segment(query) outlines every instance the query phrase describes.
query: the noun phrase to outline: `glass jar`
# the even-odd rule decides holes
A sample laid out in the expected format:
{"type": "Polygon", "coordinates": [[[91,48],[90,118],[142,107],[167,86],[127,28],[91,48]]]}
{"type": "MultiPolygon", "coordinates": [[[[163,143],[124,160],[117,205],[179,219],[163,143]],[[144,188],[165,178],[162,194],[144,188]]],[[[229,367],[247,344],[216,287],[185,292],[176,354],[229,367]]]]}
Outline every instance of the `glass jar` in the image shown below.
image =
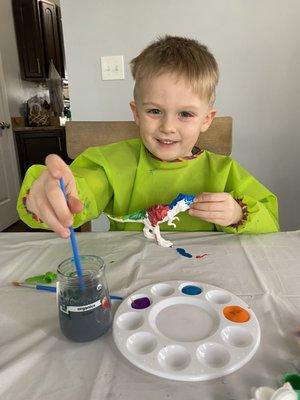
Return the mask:
{"type": "Polygon", "coordinates": [[[112,322],[111,304],[105,274],[105,266],[104,262],[100,257],[92,255],[84,255],[80,257],[82,268],[83,279],[84,285],[80,285],[80,282],[76,273],[75,263],[73,258],[65,259],[57,268],[58,284],[57,290],[60,327],[63,333],[68,339],[79,342],[86,342],[97,338],[104,334],[110,327],[112,322]]]}

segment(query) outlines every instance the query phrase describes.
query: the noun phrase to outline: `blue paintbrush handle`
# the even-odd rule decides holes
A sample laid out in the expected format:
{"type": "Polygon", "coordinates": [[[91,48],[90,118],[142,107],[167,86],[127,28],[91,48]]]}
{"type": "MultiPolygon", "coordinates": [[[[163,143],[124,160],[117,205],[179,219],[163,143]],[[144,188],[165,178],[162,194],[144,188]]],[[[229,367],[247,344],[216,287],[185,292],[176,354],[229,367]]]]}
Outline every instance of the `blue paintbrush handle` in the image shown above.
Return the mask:
{"type": "MultiPolygon", "coordinates": [[[[56,286],[37,285],[36,285],[32,287],[34,287],[38,290],[50,291],[51,292],[56,292],[56,286]]],[[[109,296],[111,300],[123,300],[123,297],[122,297],[115,295],[111,295],[109,296]]]]}
{"type": "MultiPolygon", "coordinates": [[[[75,234],[73,226],[69,227],[70,232],[70,236],[72,249],[76,268],[77,276],[78,276],[81,290],[83,291],[85,286],[84,283],[80,258],[78,248],[75,234]]],[[[60,183],[60,187],[63,193],[66,200],[67,202],[67,195],[63,179],[62,177],[59,181],[60,183]]]]}
{"type": "Polygon", "coordinates": [[[56,292],[56,287],[54,286],[37,285],[36,285],[35,284],[35,288],[38,290],[41,290],[53,292],[56,292]]]}
{"type": "Polygon", "coordinates": [[[123,298],[119,296],[114,295],[110,295],[110,299],[113,300],[123,300],[123,298]]]}

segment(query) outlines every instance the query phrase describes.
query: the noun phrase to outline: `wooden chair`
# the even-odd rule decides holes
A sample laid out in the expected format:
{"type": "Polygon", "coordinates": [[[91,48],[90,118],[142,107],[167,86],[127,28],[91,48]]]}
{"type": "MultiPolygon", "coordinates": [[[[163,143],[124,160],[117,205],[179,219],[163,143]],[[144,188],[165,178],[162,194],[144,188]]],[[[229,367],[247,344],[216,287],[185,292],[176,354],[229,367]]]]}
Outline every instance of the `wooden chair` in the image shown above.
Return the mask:
{"type": "MultiPolygon", "coordinates": [[[[139,135],[139,129],[134,121],[67,121],[65,129],[66,131],[66,143],[68,156],[73,159],[89,147],[95,146],[99,146],[138,137],[139,135]]],[[[224,117],[215,117],[207,132],[200,134],[197,143],[198,148],[209,150],[216,153],[230,156],[232,148],[232,118],[228,116],[224,117]]],[[[81,231],[90,231],[90,222],[81,227],[81,231]]]]}
{"type": "MultiPolygon", "coordinates": [[[[66,143],[68,156],[73,159],[87,148],[93,146],[99,146],[124,140],[138,137],[140,131],[134,121],[66,121],[66,143]]],[[[212,151],[219,154],[230,155],[232,148],[232,118],[227,116],[225,117],[216,117],[213,121],[208,131],[200,135],[197,144],[200,148],[212,151]]]]}

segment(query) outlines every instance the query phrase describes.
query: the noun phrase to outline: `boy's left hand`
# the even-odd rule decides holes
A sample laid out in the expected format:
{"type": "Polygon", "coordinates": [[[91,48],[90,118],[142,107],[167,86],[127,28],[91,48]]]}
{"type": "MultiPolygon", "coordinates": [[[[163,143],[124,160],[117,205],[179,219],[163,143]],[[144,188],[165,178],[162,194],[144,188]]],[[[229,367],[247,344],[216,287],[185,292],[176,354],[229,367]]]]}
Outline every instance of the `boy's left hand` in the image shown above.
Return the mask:
{"type": "Polygon", "coordinates": [[[189,214],[196,217],[200,218],[205,221],[225,227],[238,222],[242,219],[243,215],[242,208],[232,196],[228,193],[223,192],[219,193],[215,193],[203,192],[197,196],[189,210],[189,214]]]}

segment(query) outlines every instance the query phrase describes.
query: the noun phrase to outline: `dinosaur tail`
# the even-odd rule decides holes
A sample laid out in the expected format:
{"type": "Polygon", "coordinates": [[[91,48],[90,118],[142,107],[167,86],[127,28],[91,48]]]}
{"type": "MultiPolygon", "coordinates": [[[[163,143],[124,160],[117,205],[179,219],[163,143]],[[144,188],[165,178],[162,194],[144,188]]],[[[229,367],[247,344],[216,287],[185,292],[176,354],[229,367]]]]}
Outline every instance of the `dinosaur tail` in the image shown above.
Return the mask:
{"type": "Polygon", "coordinates": [[[131,218],[133,217],[129,214],[130,215],[118,216],[113,216],[109,214],[106,214],[108,218],[114,221],[119,222],[125,223],[128,222],[135,222],[139,223],[143,222],[143,219],[139,219],[131,218]]]}

